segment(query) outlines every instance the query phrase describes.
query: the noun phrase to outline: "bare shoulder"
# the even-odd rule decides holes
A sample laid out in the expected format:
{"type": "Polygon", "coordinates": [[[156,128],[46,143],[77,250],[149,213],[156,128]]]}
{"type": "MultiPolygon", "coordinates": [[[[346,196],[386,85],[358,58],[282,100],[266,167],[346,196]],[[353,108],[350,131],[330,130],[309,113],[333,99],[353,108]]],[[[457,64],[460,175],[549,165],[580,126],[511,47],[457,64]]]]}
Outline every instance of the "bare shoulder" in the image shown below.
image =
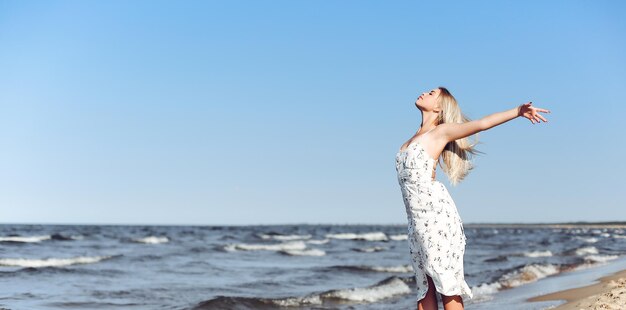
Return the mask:
{"type": "Polygon", "coordinates": [[[447,133],[450,129],[450,124],[442,123],[444,124],[440,124],[430,132],[431,137],[429,138],[434,142],[439,145],[439,144],[444,145],[449,142],[447,133]]]}
{"type": "Polygon", "coordinates": [[[441,153],[448,142],[447,137],[445,134],[445,124],[440,124],[429,132],[429,136],[424,143],[426,149],[428,149],[426,153],[434,154],[438,154],[435,156],[431,156],[434,158],[438,158],[441,153]]]}

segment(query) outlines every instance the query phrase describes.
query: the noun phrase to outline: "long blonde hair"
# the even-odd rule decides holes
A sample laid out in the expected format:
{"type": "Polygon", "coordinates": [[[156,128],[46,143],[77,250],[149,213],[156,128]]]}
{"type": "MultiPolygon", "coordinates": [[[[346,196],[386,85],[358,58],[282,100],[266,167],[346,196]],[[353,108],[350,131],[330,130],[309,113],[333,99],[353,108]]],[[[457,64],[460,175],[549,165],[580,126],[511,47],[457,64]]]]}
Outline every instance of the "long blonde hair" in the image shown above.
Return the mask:
{"type": "MultiPolygon", "coordinates": [[[[484,153],[474,149],[478,142],[477,137],[472,145],[467,137],[447,143],[441,155],[446,166],[441,165],[444,172],[448,177],[452,185],[456,186],[461,181],[465,178],[474,167],[471,161],[470,154],[475,155],[478,153],[484,153]]],[[[437,125],[444,123],[464,123],[472,120],[463,114],[454,97],[446,88],[439,86],[440,94],[437,99],[441,109],[437,119],[437,125]]]]}

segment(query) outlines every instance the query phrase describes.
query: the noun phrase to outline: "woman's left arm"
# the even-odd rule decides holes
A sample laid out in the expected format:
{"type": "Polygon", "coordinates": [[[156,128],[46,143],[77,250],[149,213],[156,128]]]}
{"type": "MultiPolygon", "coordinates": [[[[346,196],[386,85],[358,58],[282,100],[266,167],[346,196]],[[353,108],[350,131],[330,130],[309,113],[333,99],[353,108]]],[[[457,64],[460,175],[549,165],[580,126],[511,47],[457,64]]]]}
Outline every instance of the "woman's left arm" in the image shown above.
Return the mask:
{"type": "Polygon", "coordinates": [[[529,102],[506,111],[494,113],[477,120],[459,124],[455,124],[451,123],[447,124],[443,124],[443,135],[446,137],[447,141],[452,141],[472,135],[480,131],[486,130],[521,116],[529,119],[533,123],[538,123],[542,120],[547,123],[547,120],[537,112],[541,112],[550,113],[550,111],[545,109],[532,107],[532,102],[529,102]]]}

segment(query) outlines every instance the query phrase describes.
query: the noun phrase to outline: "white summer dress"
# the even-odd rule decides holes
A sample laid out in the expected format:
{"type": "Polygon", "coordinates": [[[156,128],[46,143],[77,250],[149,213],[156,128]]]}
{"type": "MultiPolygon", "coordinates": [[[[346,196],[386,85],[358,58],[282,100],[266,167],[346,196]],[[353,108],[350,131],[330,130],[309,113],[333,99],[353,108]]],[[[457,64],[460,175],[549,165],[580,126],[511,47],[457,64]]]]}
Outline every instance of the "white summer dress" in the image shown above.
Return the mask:
{"type": "Polygon", "coordinates": [[[459,215],[454,202],[443,183],[433,179],[437,161],[429,156],[419,141],[421,137],[410,144],[405,150],[400,150],[396,156],[396,168],[398,179],[407,213],[408,227],[408,243],[417,286],[418,301],[426,297],[428,286],[426,274],[432,278],[437,292],[446,296],[459,295],[465,300],[474,298],[472,293],[464,278],[463,256],[465,251],[466,239],[462,221],[459,215]]]}

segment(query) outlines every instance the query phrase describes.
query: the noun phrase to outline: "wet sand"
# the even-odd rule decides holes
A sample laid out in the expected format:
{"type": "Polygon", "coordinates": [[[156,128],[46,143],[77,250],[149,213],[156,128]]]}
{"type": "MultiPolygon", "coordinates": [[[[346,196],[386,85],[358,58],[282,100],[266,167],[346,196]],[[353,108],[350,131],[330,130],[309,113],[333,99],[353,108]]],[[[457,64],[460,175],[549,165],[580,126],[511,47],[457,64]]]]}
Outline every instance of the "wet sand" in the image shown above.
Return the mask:
{"type": "Polygon", "coordinates": [[[532,302],[537,301],[560,300],[566,300],[566,303],[550,309],[557,310],[602,309],[626,309],[626,269],[610,275],[596,279],[601,282],[592,285],[560,291],[531,298],[527,300],[532,302]]]}

